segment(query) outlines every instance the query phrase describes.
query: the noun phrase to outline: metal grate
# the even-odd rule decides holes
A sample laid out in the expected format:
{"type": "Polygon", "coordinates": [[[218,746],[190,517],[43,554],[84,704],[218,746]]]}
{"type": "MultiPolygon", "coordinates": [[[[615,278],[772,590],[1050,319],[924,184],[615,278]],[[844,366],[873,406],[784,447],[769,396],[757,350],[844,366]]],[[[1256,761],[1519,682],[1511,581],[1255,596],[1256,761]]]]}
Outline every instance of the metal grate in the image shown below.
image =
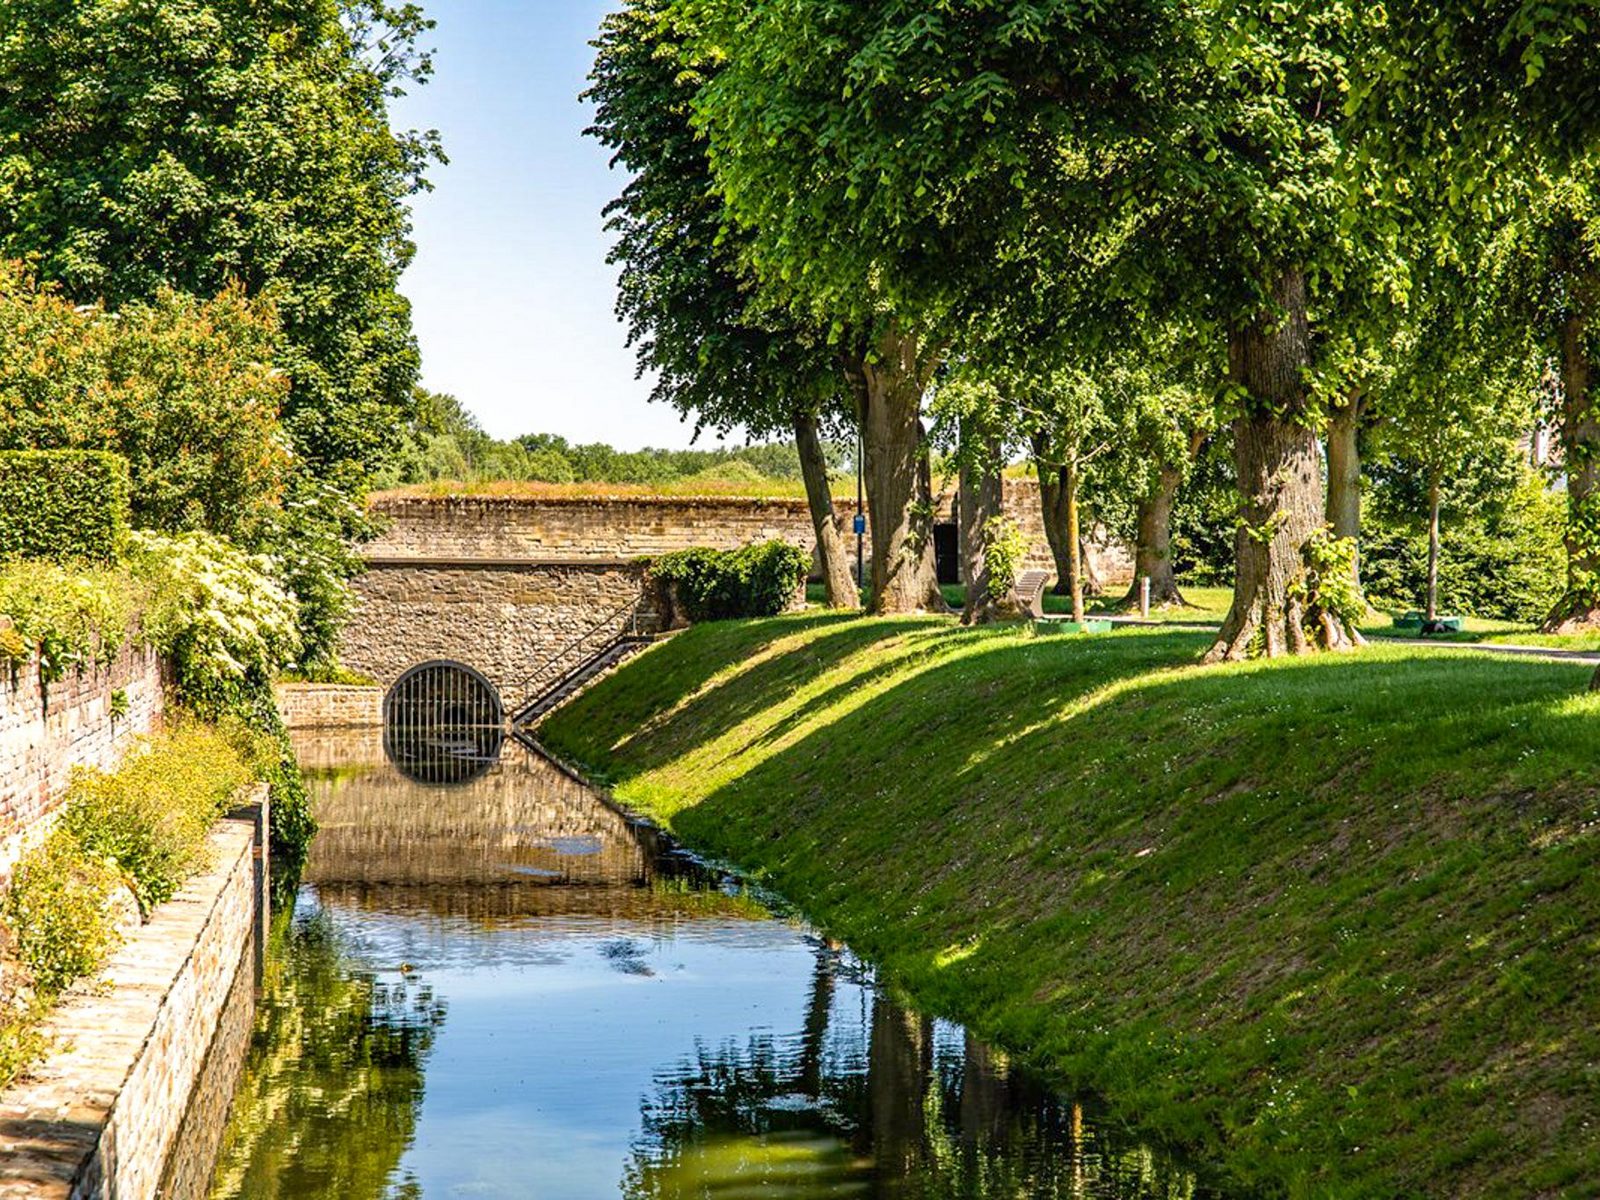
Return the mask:
{"type": "Polygon", "coordinates": [[[434,660],[414,667],[401,676],[385,697],[383,709],[385,753],[398,770],[415,781],[431,784],[463,783],[480,775],[498,760],[505,734],[503,706],[495,686],[479,672],[461,663],[434,660]]]}

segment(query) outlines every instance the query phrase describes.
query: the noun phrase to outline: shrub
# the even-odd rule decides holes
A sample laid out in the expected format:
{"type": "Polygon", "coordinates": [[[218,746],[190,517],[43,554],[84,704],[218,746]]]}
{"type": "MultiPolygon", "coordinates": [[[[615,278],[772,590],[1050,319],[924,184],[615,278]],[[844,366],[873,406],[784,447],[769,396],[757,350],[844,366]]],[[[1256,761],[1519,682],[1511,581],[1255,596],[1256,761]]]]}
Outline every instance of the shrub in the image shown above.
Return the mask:
{"type": "Polygon", "coordinates": [[[279,338],[277,317],[270,305],[250,300],[236,287],[209,301],[166,289],[113,315],[99,306],[76,307],[51,286],[38,284],[19,263],[0,261],[0,449],[114,451],[128,462],[134,523],[171,532],[195,528],[248,538],[278,499],[289,464],[287,443],[278,419],[289,381],[271,366],[279,338]]]}
{"type": "Polygon", "coordinates": [[[72,835],[60,830],[20,860],[0,909],[15,932],[18,955],[32,976],[37,990],[46,997],[58,994],[77,979],[95,972],[120,942],[108,904],[120,881],[114,865],[87,854],[72,835]]]}
{"type": "Polygon", "coordinates": [[[0,565],[0,614],[9,619],[13,627],[0,636],[0,659],[15,670],[36,651],[41,655],[41,672],[45,683],[54,682],[70,670],[92,663],[103,664],[115,658],[145,600],[145,590],[125,569],[83,566],[72,568],[40,560],[23,560],[0,565]]]}
{"type": "Polygon", "coordinates": [[[254,677],[270,680],[280,666],[292,660],[298,645],[297,611],[293,598],[273,579],[271,561],[243,552],[224,539],[198,531],[174,536],[137,532],[130,538],[130,561],[136,573],[150,585],[151,597],[144,621],[144,634],[154,647],[173,661],[181,694],[190,705],[226,711],[229,701],[254,677]]]}
{"type": "Polygon", "coordinates": [[[89,451],[47,450],[0,450],[0,558],[27,558],[105,562],[117,558],[129,528],[129,474],[126,462],[114,454],[89,451]]]}
{"type": "Polygon", "coordinates": [[[693,622],[778,615],[790,608],[797,588],[811,564],[810,555],[791,544],[777,540],[729,551],[694,548],[657,557],[650,565],[651,577],[672,592],[689,620],[693,622]]]}
{"type": "Polygon", "coordinates": [[[187,878],[204,867],[207,832],[237,791],[254,777],[233,741],[215,728],[186,721],[126,760],[116,773],[79,772],[69,788],[60,826],[90,855],[115,863],[126,876],[144,914],[172,897],[187,878]]]}

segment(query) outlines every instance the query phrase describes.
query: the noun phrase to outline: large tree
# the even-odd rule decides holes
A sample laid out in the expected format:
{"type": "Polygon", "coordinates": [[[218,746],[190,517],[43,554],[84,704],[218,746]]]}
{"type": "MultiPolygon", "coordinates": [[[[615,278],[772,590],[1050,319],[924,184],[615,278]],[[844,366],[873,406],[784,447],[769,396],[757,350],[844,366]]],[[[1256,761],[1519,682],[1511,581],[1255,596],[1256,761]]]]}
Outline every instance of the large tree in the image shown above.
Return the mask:
{"type": "Polygon", "coordinates": [[[831,496],[823,436],[839,424],[846,379],[839,353],[815,323],[765,304],[745,261],[743,241],[729,220],[710,173],[705,142],[691,125],[691,104],[718,68],[696,36],[692,13],[672,0],[636,0],[602,25],[588,98],[597,106],[591,134],[614,151],[614,164],[632,173],[630,181],[605,212],[617,241],[610,260],[620,268],[618,315],[627,323],[642,373],[654,373],[653,399],[673,405],[698,427],[742,428],[756,435],[792,433],[800,458],[829,606],[855,609],[860,603],[831,496]]]}
{"type": "Polygon", "coordinates": [[[386,105],[398,87],[428,70],[413,47],[427,25],[415,5],[370,0],[0,0],[0,253],[32,259],[40,273],[80,302],[101,301],[114,308],[170,288],[207,298],[236,283],[277,305],[285,337],[276,362],[293,380],[283,415],[298,454],[315,469],[348,462],[369,470],[395,448],[411,398],[418,356],[398,278],[412,255],[406,199],[423,184],[422,168],[434,150],[431,138],[392,131],[386,105]]]}

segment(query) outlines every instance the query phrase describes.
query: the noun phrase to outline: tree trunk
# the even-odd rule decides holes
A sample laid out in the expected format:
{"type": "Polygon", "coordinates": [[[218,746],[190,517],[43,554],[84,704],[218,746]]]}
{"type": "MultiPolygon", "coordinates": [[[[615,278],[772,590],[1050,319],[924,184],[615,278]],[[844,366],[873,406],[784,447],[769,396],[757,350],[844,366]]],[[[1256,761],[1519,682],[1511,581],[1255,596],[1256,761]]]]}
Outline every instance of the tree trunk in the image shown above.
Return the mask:
{"type": "Polygon", "coordinates": [[[1562,406],[1560,436],[1568,493],[1568,515],[1566,536],[1567,582],[1565,593],[1543,625],[1544,633],[1569,633],[1600,626],[1600,412],[1596,411],[1594,391],[1598,370],[1590,346],[1590,322],[1600,302],[1600,272],[1591,271],[1579,276],[1572,285],[1572,308],[1561,329],[1562,406]]]}
{"type": "Polygon", "coordinates": [[[1425,631],[1436,621],[1438,614],[1438,581],[1441,533],[1440,515],[1441,503],[1441,484],[1437,472],[1430,475],[1428,490],[1429,516],[1429,543],[1425,611],[1425,631]]]}
{"type": "Polygon", "coordinates": [[[1030,435],[1040,487],[1041,506],[1044,529],[1056,570],[1056,581],[1051,591],[1057,595],[1070,595],[1072,574],[1072,550],[1066,534],[1065,469],[1051,464],[1052,451],[1049,435],[1043,432],[1035,432],[1030,435]]]}
{"type": "Polygon", "coordinates": [[[818,563],[824,584],[826,605],[831,609],[852,610],[860,608],[860,594],[853,578],[843,534],[833,505],[826,461],[816,413],[797,409],[793,419],[797,448],[815,535],[818,563]]]}
{"type": "Polygon", "coordinates": [[[1322,528],[1324,503],[1319,448],[1307,417],[1308,400],[1309,332],[1304,276],[1290,269],[1271,281],[1272,306],[1247,327],[1234,329],[1229,336],[1230,380],[1245,391],[1245,409],[1234,423],[1236,469],[1241,503],[1240,528],[1236,536],[1236,581],[1232,607],[1205,661],[1238,660],[1258,651],[1268,657],[1305,652],[1315,643],[1334,649],[1360,644],[1360,635],[1339,616],[1325,609],[1311,591],[1306,559],[1307,547],[1322,528]]]}
{"type": "MultiPolygon", "coordinates": [[[[960,472],[958,517],[966,600],[962,618],[963,624],[983,624],[1016,616],[1011,581],[995,581],[990,578],[988,559],[989,521],[1003,515],[1003,491],[1000,438],[993,433],[970,433],[983,441],[981,447],[965,447],[977,451],[977,461],[969,454],[964,454],[960,472]]],[[[963,429],[964,438],[972,431],[963,429]]]]}
{"type": "Polygon", "coordinates": [[[1140,580],[1146,578],[1150,580],[1150,603],[1152,607],[1186,605],[1178,586],[1171,556],[1171,515],[1183,477],[1181,468],[1164,464],[1160,469],[1157,486],[1136,502],[1137,527],[1134,580],[1122,602],[1123,606],[1137,606],[1141,599],[1140,580]]]}
{"type": "Polygon", "coordinates": [[[1084,557],[1081,536],[1079,510],[1079,473],[1075,463],[1069,463],[1063,472],[1066,511],[1067,515],[1066,528],[1070,553],[1070,590],[1073,620],[1082,623],[1085,619],[1083,561],[1084,557]]]}
{"type": "Polygon", "coordinates": [[[1345,403],[1331,410],[1327,439],[1328,477],[1326,520],[1336,538],[1355,540],[1358,553],[1353,560],[1356,584],[1360,583],[1359,546],[1361,531],[1361,463],[1358,438],[1364,403],[1358,391],[1352,390],[1345,403]]]}
{"type": "Polygon", "coordinates": [[[932,497],[920,407],[926,379],[925,369],[917,362],[915,341],[892,328],[879,339],[877,360],[860,363],[858,393],[863,415],[864,456],[871,548],[871,610],[880,614],[948,610],[938,586],[932,526],[932,497]]]}

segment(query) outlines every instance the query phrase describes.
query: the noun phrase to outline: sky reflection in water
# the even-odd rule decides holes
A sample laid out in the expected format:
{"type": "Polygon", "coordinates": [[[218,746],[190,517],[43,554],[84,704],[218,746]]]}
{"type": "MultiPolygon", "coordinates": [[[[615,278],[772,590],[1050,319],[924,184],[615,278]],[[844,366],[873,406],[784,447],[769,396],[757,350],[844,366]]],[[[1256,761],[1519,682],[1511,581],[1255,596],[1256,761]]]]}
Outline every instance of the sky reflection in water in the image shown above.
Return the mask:
{"type": "Polygon", "coordinates": [[[553,767],[512,746],[491,772],[453,789],[417,785],[381,763],[381,751],[347,737],[303,744],[322,824],[296,910],[276,922],[265,989],[210,1194],[268,1200],[485,1197],[626,1198],[1019,1197],[1208,1198],[1182,1166],[1098,1125],[1077,1105],[1046,1092],[955,1025],[915,1015],[874,986],[869,969],[799,924],[774,919],[623,819],[553,767]]]}

